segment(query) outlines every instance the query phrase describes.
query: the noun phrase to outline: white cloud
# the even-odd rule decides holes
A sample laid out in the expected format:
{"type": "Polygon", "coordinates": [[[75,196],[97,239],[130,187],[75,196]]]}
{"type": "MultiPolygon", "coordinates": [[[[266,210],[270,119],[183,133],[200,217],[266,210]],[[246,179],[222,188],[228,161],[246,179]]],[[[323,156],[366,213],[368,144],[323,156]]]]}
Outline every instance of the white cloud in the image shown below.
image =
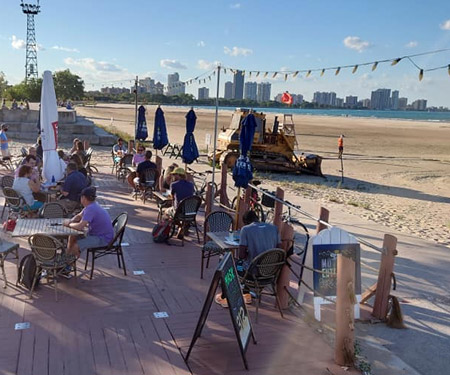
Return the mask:
{"type": "Polygon", "coordinates": [[[411,41],[404,46],[407,48],[414,48],[418,46],[418,42],[416,41],[411,41]]]}
{"type": "Polygon", "coordinates": [[[198,47],[205,47],[206,46],[205,42],[201,40],[201,42],[200,40],[197,44],[198,47]]]}
{"type": "Polygon", "coordinates": [[[443,30],[450,30],[450,19],[449,19],[445,21],[441,24],[440,23],[440,28],[443,30]]]}
{"type": "Polygon", "coordinates": [[[80,52],[79,50],[75,48],[71,48],[55,45],[56,46],[52,46],[51,49],[67,52],[74,52],[78,53],[80,52]]]}
{"type": "Polygon", "coordinates": [[[19,39],[14,35],[12,35],[11,40],[12,40],[11,44],[14,49],[25,49],[26,45],[26,43],[23,39],[19,39]]]}
{"type": "Polygon", "coordinates": [[[65,64],[71,66],[75,66],[89,71],[116,72],[120,72],[126,70],[115,64],[103,61],[97,61],[92,58],[72,59],[74,58],[68,58],[64,59],[65,64]]]}
{"type": "Polygon", "coordinates": [[[240,56],[238,55],[246,56],[251,55],[253,52],[253,50],[245,48],[239,47],[234,47],[231,49],[225,46],[224,49],[224,53],[229,55],[232,56],[240,56]]]}
{"type": "Polygon", "coordinates": [[[241,4],[239,3],[233,3],[235,4],[231,4],[230,7],[232,9],[239,9],[241,8],[241,4]]]}
{"type": "Polygon", "coordinates": [[[97,84],[100,82],[107,86],[114,85],[114,82],[122,81],[125,83],[116,83],[116,85],[122,85],[120,84],[130,85],[135,76],[126,69],[116,64],[104,61],[97,61],[92,58],[86,58],[76,59],[69,57],[64,59],[65,66],[70,68],[73,73],[82,77],[86,84],[97,84]],[[113,82],[110,84],[107,82],[113,82]]]}
{"type": "Polygon", "coordinates": [[[198,69],[207,70],[212,70],[216,68],[218,66],[219,62],[220,61],[211,62],[205,61],[207,60],[200,59],[197,63],[197,67],[198,69]]]}
{"type": "Polygon", "coordinates": [[[368,41],[364,41],[360,38],[355,36],[347,36],[343,41],[344,44],[347,48],[356,50],[359,52],[361,52],[370,47],[370,43],[368,41]]]}
{"type": "Polygon", "coordinates": [[[160,61],[160,66],[165,68],[178,69],[187,69],[187,66],[176,60],[167,59],[163,59],[161,60],[160,61]]]}

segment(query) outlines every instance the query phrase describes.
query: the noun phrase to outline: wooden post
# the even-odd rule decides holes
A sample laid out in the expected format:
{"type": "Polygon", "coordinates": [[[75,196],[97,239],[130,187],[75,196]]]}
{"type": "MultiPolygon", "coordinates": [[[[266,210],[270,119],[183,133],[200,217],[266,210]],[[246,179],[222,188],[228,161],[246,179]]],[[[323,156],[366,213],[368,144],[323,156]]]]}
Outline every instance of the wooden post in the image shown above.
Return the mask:
{"type": "MultiPolygon", "coordinates": [[[[278,228],[281,234],[282,213],[283,209],[283,203],[279,202],[280,201],[275,201],[274,214],[273,224],[278,227],[278,228]]],[[[276,197],[281,200],[283,201],[284,199],[284,190],[278,187],[277,188],[276,193],[276,197]]]]}
{"type": "MultiPolygon", "coordinates": [[[[322,207],[320,207],[319,215],[319,219],[322,221],[327,222],[329,221],[329,212],[326,208],[322,207]]],[[[319,233],[321,230],[326,229],[327,229],[327,226],[319,222],[318,221],[316,233],[319,233]]]]}
{"type": "MultiPolygon", "coordinates": [[[[289,295],[288,290],[291,273],[289,267],[286,265],[284,265],[280,273],[277,283],[277,291],[280,303],[280,309],[287,309],[289,306],[289,295]]],[[[292,245],[292,241],[294,237],[294,230],[291,224],[282,222],[280,225],[280,232],[282,243],[282,248],[287,252],[292,245]]]]}
{"type": "Polygon", "coordinates": [[[226,163],[222,163],[221,166],[221,173],[220,194],[220,203],[228,207],[230,207],[230,201],[227,195],[227,176],[228,178],[227,171],[228,169],[226,163]]]}
{"type": "Polygon", "coordinates": [[[155,156],[155,164],[157,165],[157,169],[160,175],[162,174],[162,158],[159,156],[155,156]]]}
{"type": "Polygon", "coordinates": [[[206,187],[205,208],[205,218],[207,217],[212,210],[212,201],[211,197],[213,193],[212,191],[213,189],[211,184],[209,182],[206,187]]]}
{"type": "Polygon", "coordinates": [[[335,351],[335,363],[340,366],[351,366],[354,362],[354,304],[356,303],[355,290],[355,262],[351,259],[339,254],[337,256],[337,287],[336,310],[336,328],[335,351]]]}
{"type": "Polygon", "coordinates": [[[135,146],[134,140],[129,140],[128,143],[128,152],[129,154],[133,153],[133,148],[134,150],[135,146]]]}
{"type": "Polygon", "coordinates": [[[393,272],[395,257],[397,254],[396,245],[397,247],[397,238],[389,234],[385,234],[383,243],[383,247],[386,252],[382,254],[377,283],[374,304],[372,314],[376,319],[385,320],[388,312],[388,301],[391,288],[391,276],[393,272]]]}
{"type": "Polygon", "coordinates": [[[89,148],[90,147],[89,140],[84,140],[83,142],[84,150],[86,150],[86,152],[89,148]]]}

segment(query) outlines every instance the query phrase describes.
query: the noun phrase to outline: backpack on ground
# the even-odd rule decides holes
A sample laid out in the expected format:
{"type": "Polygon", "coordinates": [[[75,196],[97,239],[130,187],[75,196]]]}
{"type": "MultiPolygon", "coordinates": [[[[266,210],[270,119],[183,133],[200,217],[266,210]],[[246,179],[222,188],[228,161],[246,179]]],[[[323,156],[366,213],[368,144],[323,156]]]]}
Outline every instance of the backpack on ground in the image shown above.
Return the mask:
{"type": "Polygon", "coordinates": [[[174,230],[174,225],[173,220],[166,220],[156,224],[152,230],[153,242],[158,243],[163,243],[168,241],[173,234],[174,230]]]}
{"type": "MultiPolygon", "coordinates": [[[[20,262],[18,272],[18,282],[26,288],[30,290],[32,286],[33,279],[35,275],[37,266],[34,256],[31,254],[27,254],[29,255],[24,256],[20,262]]],[[[39,277],[36,281],[36,287],[39,283],[39,277]]]]}

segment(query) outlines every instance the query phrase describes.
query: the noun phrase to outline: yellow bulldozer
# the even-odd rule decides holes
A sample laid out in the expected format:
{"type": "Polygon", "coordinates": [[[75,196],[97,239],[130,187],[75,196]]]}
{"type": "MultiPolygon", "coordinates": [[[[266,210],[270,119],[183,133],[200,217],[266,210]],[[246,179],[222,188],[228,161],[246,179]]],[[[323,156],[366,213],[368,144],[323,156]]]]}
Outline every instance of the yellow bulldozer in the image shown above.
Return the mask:
{"type": "MultiPolygon", "coordinates": [[[[288,123],[285,121],[280,123],[277,116],[271,128],[266,125],[266,117],[264,113],[251,112],[255,115],[257,126],[255,133],[252,147],[249,155],[253,166],[256,170],[298,173],[304,173],[322,176],[321,167],[322,158],[319,155],[299,153],[295,150],[297,142],[295,128],[291,115],[285,115],[283,119],[289,118],[292,120],[288,123]]],[[[239,137],[243,119],[250,113],[250,110],[237,108],[233,114],[231,122],[227,129],[222,129],[218,136],[216,153],[215,158],[216,163],[226,163],[228,168],[232,168],[239,156],[239,137]]],[[[214,155],[210,154],[208,159],[213,160],[214,155]]]]}

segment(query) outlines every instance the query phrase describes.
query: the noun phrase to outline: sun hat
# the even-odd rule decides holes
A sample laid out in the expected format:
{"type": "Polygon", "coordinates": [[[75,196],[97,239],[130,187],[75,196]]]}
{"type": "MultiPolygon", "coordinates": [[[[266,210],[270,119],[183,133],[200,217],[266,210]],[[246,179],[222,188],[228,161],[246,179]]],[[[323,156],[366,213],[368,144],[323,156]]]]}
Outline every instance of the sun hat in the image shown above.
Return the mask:
{"type": "Polygon", "coordinates": [[[84,188],[81,193],[81,196],[84,196],[88,198],[96,198],[96,188],[94,187],[86,187],[88,188],[84,188]]]}
{"type": "Polygon", "coordinates": [[[185,171],[184,168],[178,167],[179,168],[175,168],[171,173],[173,175],[177,174],[180,175],[185,175],[185,171]]]}

